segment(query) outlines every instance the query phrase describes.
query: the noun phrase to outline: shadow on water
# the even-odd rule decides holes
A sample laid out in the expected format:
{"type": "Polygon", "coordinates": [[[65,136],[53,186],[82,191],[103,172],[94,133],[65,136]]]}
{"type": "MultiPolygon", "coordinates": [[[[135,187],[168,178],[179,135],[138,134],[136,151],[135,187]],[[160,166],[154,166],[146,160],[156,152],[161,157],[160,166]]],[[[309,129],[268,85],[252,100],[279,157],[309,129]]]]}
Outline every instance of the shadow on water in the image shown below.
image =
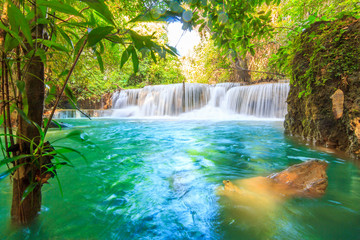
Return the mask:
{"type": "MultiPolygon", "coordinates": [[[[1,182],[0,189],[0,236],[5,239],[356,239],[360,233],[360,228],[356,225],[360,220],[360,170],[351,163],[337,157],[299,145],[284,137],[281,122],[240,122],[121,120],[99,119],[94,121],[80,120],[65,120],[76,128],[82,128],[97,146],[75,146],[88,156],[88,164],[74,155],[70,156],[76,167],[59,169],[58,173],[62,183],[64,194],[63,199],[54,180],[51,185],[44,187],[43,202],[43,210],[37,222],[29,228],[10,231],[8,222],[11,197],[10,182],[1,182]],[[275,205],[273,209],[261,211],[217,194],[224,179],[235,180],[267,175],[284,169],[290,165],[315,158],[328,161],[329,186],[326,195],[319,199],[291,199],[275,205]]],[[[50,133],[50,139],[54,139],[70,130],[54,131],[50,133]]],[[[74,142],[61,142],[61,145],[74,147],[74,142]]]]}

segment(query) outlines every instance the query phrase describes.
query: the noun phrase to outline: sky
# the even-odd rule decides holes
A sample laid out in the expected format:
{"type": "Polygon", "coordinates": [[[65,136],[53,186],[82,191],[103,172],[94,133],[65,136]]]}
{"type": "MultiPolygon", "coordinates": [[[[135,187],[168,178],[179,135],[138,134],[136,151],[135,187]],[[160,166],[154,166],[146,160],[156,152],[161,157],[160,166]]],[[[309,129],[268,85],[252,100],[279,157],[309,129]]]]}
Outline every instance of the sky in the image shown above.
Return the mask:
{"type": "Polygon", "coordinates": [[[182,29],[182,24],[178,22],[173,22],[168,25],[168,33],[169,45],[176,47],[180,55],[180,56],[184,56],[196,46],[200,41],[200,37],[197,31],[187,31],[183,34],[184,31],[182,29]]]}

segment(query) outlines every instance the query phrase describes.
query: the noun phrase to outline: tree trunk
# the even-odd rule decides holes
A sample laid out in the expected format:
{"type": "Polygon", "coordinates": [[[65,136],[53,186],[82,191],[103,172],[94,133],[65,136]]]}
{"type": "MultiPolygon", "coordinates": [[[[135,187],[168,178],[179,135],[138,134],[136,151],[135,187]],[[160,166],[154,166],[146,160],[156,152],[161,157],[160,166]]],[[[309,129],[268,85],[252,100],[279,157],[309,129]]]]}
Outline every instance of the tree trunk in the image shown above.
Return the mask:
{"type": "Polygon", "coordinates": [[[235,60],[234,74],[233,79],[234,82],[250,82],[251,80],[251,76],[248,70],[247,60],[246,57],[242,58],[239,56],[237,56],[235,60]]]}
{"type": "MultiPolygon", "coordinates": [[[[33,160],[35,159],[20,159],[16,164],[25,164],[18,169],[13,176],[13,196],[12,200],[11,217],[14,224],[29,224],[38,214],[41,207],[41,183],[38,183],[31,193],[23,200],[24,191],[33,183],[37,183],[35,178],[37,174],[41,173],[42,159],[33,160]]],[[[25,84],[25,89],[28,105],[28,113],[26,117],[40,126],[42,126],[44,106],[45,87],[44,80],[44,64],[39,56],[33,56],[30,60],[29,66],[24,78],[25,84]]],[[[18,135],[26,137],[33,140],[37,145],[40,141],[40,134],[37,128],[23,119],[21,121],[21,129],[19,129],[18,135]]],[[[20,150],[20,154],[30,154],[30,142],[19,141],[20,150]]],[[[38,25],[36,29],[38,33],[33,33],[35,38],[41,38],[44,26],[38,25]]]]}

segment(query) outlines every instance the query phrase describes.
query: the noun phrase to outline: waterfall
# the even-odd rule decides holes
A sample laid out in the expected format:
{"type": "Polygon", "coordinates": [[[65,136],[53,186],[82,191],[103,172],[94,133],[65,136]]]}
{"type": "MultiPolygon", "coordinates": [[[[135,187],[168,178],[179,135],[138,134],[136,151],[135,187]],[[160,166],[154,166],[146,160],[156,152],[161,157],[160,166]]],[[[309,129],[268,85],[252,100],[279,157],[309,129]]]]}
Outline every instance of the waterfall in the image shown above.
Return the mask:
{"type": "Polygon", "coordinates": [[[286,111],[286,100],[289,90],[289,83],[274,83],[251,85],[242,85],[239,83],[224,83],[213,85],[190,83],[185,84],[185,101],[183,104],[183,84],[147,86],[141,89],[122,90],[114,93],[112,98],[112,102],[114,111],[113,116],[118,117],[124,117],[135,116],[139,117],[156,116],[177,116],[192,112],[196,112],[201,114],[201,110],[208,111],[217,110],[217,115],[222,113],[227,114],[253,116],[260,118],[284,118],[286,111]],[[185,112],[183,111],[184,106],[185,112]]]}

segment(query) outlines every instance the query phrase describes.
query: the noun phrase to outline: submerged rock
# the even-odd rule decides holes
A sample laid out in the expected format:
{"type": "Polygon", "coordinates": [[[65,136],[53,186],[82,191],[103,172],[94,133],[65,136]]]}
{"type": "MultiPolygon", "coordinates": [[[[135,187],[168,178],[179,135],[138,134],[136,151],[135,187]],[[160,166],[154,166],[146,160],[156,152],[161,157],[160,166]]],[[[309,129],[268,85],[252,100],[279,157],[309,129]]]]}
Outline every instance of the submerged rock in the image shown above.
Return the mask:
{"type": "Polygon", "coordinates": [[[309,161],[294,165],[280,172],[269,175],[268,178],[271,179],[278,184],[282,184],[286,185],[295,190],[294,195],[312,197],[318,197],[323,195],[328,185],[328,178],[326,173],[326,169],[328,165],[325,161],[315,160],[311,160],[309,161]]]}
{"type": "Polygon", "coordinates": [[[254,199],[257,198],[263,205],[265,201],[271,203],[267,204],[270,205],[290,197],[320,197],[325,194],[326,189],[328,185],[328,178],[326,173],[326,169],[328,165],[325,161],[317,160],[311,160],[309,161],[294,165],[280,172],[272,174],[266,177],[257,177],[239,180],[232,182],[228,180],[223,180],[224,188],[218,191],[218,193],[232,198],[238,202],[250,202],[254,203],[254,199]]]}

